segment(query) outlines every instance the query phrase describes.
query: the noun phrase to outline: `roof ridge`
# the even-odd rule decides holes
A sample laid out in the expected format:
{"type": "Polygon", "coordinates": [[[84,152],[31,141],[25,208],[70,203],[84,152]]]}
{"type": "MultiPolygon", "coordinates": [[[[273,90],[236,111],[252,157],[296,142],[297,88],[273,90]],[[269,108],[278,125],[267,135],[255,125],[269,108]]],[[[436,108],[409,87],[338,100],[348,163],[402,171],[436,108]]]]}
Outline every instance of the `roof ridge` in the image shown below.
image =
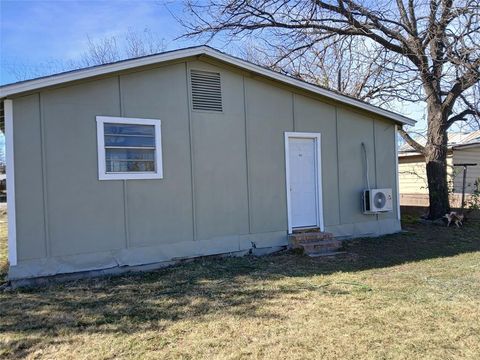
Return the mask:
{"type": "Polygon", "coordinates": [[[130,59],[126,59],[111,63],[73,70],[38,78],[0,86],[0,99],[8,96],[35,90],[64,83],[107,74],[138,67],[144,66],[191,57],[205,55],[249,71],[317,94],[340,102],[387,118],[401,124],[414,125],[416,121],[403,115],[394,112],[371,104],[351,96],[290,76],[281,73],[268,68],[231,55],[206,45],[188,47],[130,59]]]}

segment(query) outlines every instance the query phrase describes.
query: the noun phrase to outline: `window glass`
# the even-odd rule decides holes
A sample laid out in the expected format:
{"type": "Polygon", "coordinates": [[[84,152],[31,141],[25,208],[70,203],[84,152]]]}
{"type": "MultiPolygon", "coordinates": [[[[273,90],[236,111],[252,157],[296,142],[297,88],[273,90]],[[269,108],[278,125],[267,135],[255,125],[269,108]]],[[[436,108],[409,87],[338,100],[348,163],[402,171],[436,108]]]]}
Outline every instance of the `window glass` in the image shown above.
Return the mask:
{"type": "Polygon", "coordinates": [[[143,135],[150,136],[154,137],[155,134],[153,125],[142,125],[126,124],[122,124],[104,123],[104,135],[143,135]]]}
{"type": "Polygon", "coordinates": [[[104,123],[104,136],[106,163],[106,172],[155,172],[155,129],[153,125],[116,124],[110,123],[104,123]]]}
{"type": "Polygon", "coordinates": [[[117,136],[105,135],[105,146],[108,147],[155,147],[155,137],[149,137],[127,136],[123,136],[121,135],[117,136]]]}
{"type": "Polygon", "coordinates": [[[153,161],[138,161],[132,160],[134,161],[122,160],[106,160],[106,171],[109,172],[155,172],[155,166],[153,161]]]}
{"type": "Polygon", "coordinates": [[[123,159],[128,160],[149,160],[154,161],[154,151],[150,150],[138,149],[133,149],[111,148],[107,148],[106,151],[106,160],[119,160],[123,159]]]}

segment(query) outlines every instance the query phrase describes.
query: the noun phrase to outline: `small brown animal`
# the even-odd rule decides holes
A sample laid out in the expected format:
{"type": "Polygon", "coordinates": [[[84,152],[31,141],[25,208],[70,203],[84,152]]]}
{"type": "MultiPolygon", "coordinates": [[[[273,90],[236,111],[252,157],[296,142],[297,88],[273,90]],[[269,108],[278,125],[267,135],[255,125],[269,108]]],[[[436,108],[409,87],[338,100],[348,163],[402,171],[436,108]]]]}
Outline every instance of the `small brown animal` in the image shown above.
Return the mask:
{"type": "Polygon", "coordinates": [[[463,226],[464,216],[463,214],[456,214],[458,213],[451,211],[453,212],[448,213],[445,215],[444,216],[447,220],[447,226],[448,228],[453,221],[457,227],[463,226]]]}

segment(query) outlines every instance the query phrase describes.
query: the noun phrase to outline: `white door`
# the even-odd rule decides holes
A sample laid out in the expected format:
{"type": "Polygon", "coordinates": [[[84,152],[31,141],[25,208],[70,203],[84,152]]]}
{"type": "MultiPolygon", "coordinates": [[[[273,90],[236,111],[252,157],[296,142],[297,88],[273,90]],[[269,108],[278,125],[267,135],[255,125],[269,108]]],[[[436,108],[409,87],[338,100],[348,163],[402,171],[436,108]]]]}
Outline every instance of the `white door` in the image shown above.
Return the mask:
{"type": "Polygon", "coordinates": [[[316,142],[315,138],[302,138],[288,137],[289,161],[289,181],[291,221],[291,227],[310,227],[317,226],[318,213],[317,196],[317,175],[316,166],[317,162],[316,155],[316,142]]]}

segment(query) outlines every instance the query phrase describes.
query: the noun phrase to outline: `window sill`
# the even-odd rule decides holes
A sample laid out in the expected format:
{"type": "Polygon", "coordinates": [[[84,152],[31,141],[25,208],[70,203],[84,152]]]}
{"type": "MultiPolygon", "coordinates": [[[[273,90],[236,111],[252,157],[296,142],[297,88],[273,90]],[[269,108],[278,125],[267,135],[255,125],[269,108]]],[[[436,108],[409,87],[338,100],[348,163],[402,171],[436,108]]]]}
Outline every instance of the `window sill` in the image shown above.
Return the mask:
{"type": "Polygon", "coordinates": [[[163,179],[163,174],[155,173],[109,173],[107,174],[100,174],[99,176],[99,180],[138,180],[159,179],[163,179]]]}

